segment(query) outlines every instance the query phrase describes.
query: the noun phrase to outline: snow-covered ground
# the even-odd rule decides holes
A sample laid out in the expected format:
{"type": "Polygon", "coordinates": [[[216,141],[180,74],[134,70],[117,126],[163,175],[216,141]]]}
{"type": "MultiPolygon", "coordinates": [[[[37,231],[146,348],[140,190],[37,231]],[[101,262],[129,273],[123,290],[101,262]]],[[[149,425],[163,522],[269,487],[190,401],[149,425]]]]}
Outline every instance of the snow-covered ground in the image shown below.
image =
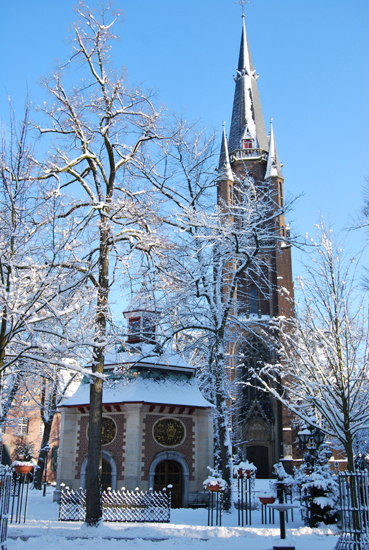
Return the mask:
{"type": "MultiPolygon", "coordinates": [[[[276,525],[261,526],[261,510],[252,511],[252,527],[237,527],[237,510],[231,514],[222,514],[222,527],[207,527],[207,510],[201,509],[197,510],[187,509],[171,510],[171,524],[161,524],[107,523],[95,529],[85,527],[81,522],[58,522],[58,505],[52,502],[53,488],[49,488],[45,498],[40,491],[31,491],[27,521],[23,524],[10,524],[8,532],[8,550],[46,550],[50,549],[67,550],[116,550],[119,544],[119,549],[152,550],[186,550],[203,550],[231,548],[235,550],[271,550],[279,540],[279,522],[276,514],[276,525]]],[[[287,523],[287,537],[285,543],[296,546],[296,550],[333,550],[338,539],[338,528],[324,526],[318,529],[311,529],[303,526],[299,512],[295,511],[294,522],[287,523]]],[[[260,480],[255,490],[259,491],[268,488],[267,480],[260,480]]]]}

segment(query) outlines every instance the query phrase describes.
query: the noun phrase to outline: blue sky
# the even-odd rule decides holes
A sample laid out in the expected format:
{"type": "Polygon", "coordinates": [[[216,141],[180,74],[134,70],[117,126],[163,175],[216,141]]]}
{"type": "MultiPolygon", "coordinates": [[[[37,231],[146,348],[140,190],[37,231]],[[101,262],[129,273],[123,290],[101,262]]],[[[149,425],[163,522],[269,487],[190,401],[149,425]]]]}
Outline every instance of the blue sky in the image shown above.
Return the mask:
{"type": "MultiPolygon", "coordinates": [[[[362,205],[362,194],[369,171],[369,1],[363,0],[254,0],[246,7],[246,25],[254,64],[260,76],[258,84],[266,125],[272,115],[280,159],[284,163],[285,191],[295,195],[303,194],[290,217],[296,231],[313,233],[319,210],[330,219],[337,230],[347,227],[362,205]]],[[[232,0],[188,0],[177,2],[170,0],[120,0],[115,5],[125,12],[125,22],[120,29],[121,41],[115,44],[113,54],[116,66],[125,65],[131,81],[157,90],[158,101],[171,110],[185,113],[189,120],[200,119],[202,124],[220,130],[224,118],[229,129],[234,89],[233,75],[236,69],[241,31],[241,10],[232,0]]],[[[0,69],[0,114],[6,123],[8,114],[7,96],[11,97],[17,112],[21,114],[27,87],[34,105],[42,101],[43,92],[38,83],[39,77],[50,72],[55,59],[65,60],[70,49],[66,41],[69,23],[75,19],[71,0],[15,0],[0,3],[0,18],[2,22],[0,69]]],[[[365,244],[364,232],[354,232],[349,243],[358,248],[365,244]]],[[[294,273],[300,269],[295,261],[294,273]]]]}

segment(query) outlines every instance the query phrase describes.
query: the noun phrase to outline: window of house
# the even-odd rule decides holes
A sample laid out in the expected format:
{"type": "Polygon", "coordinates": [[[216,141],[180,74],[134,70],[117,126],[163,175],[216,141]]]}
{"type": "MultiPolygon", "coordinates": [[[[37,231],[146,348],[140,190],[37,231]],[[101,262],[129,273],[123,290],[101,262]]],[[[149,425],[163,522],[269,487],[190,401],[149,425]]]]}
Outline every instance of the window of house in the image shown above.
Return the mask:
{"type": "Polygon", "coordinates": [[[42,437],[44,433],[44,424],[41,420],[40,425],[39,432],[39,436],[42,437]]]}
{"type": "Polygon", "coordinates": [[[128,323],[129,327],[129,331],[128,342],[132,342],[137,341],[140,339],[141,326],[141,318],[139,317],[133,317],[129,319],[128,323]]]}
{"type": "Polygon", "coordinates": [[[7,445],[0,444],[1,450],[1,464],[10,466],[11,462],[11,445],[9,444],[5,444],[7,445]]]}
{"type": "Polygon", "coordinates": [[[17,435],[20,436],[24,436],[28,434],[28,427],[29,419],[24,417],[22,417],[18,419],[17,428],[17,435]]]}
{"type": "Polygon", "coordinates": [[[246,149],[251,149],[252,147],[252,140],[244,140],[243,143],[243,148],[246,149]]]}
{"type": "Polygon", "coordinates": [[[144,338],[150,341],[155,341],[155,325],[152,318],[150,317],[144,317],[143,320],[143,334],[144,338]]]}

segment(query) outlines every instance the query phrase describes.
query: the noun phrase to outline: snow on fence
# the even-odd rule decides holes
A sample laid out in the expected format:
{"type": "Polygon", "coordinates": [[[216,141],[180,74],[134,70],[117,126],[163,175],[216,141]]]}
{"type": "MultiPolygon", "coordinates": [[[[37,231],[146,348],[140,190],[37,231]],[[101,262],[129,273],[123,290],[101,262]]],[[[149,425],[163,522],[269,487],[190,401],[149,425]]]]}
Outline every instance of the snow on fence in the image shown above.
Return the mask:
{"type": "Polygon", "coordinates": [[[9,507],[12,484],[12,474],[11,470],[7,469],[0,472],[0,550],[7,550],[7,531],[8,525],[9,507]]]}
{"type": "Polygon", "coordinates": [[[340,496],[340,505],[342,528],[342,532],[336,546],[336,550],[369,550],[369,476],[367,471],[354,473],[344,472],[338,473],[340,496]]]}
{"type": "MultiPolygon", "coordinates": [[[[154,491],[150,490],[147,492],[137,489],[134,491],[128,491],[123,488],[117,492],[110,489],[102,493],[103,521],[112,522],[170,522],[171,496],[170,490],[154,491]]],[[[85,508],[86,494],[85,489],[72,490],[61,483],[61,492],[59,512],[59,521],[84,521],[86,512],[85,508]]]]}

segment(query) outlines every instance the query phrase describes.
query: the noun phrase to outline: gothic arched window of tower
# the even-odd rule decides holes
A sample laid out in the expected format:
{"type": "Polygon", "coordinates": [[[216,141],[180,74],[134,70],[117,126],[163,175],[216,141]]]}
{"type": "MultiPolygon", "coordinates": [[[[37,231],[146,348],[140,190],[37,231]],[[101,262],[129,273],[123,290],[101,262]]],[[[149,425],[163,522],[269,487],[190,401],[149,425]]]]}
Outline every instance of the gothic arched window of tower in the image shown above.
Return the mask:
{"type": "Polygon", "coordinates": [[[270,359],[270,354],[266,343],[260,338],[253,336],[247,340],[242,349],[243,360],[241,370],[241,387],[241,399],[239,415],[239,419],[243,421],[247,421],[257,416],[259,416],[270,423],[274,421],[274,417],[270,400],[270,395],[261,389],[261,384],[257,379],[253,377],[253,373],[260,370],[270,359]],[[251,383],[251,385],[244,384],[246,382],[251,383]]]}

